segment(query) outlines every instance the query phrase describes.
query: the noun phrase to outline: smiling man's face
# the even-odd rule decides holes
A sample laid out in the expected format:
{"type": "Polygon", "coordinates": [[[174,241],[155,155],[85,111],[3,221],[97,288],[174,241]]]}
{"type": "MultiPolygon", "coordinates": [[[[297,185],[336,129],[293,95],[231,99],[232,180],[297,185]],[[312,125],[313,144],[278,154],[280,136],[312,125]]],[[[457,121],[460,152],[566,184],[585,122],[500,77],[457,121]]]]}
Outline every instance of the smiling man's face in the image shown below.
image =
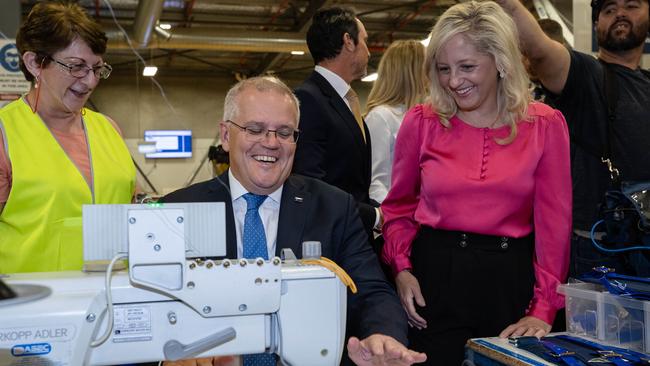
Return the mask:
{"type": "MultiPolygon", "coordinates": [[[[258,142],[252,141],[246,131],[228,122],[221,122],[222,143],[225,150],[229,151],[231,170],[236,179],[251,193],[267,195],[281,187],[291,172],[296,147],[295,143],[280,142],[274,133],[270,133],[258,142]]],[[[297,129],[297,112],[290,96],[275,90],[260,91],[253,87],[247,87],[239,93],[237,97],[238,113],[233,122],[242,127],[261,127],[271,130],[290,128],[297,129]]]]}

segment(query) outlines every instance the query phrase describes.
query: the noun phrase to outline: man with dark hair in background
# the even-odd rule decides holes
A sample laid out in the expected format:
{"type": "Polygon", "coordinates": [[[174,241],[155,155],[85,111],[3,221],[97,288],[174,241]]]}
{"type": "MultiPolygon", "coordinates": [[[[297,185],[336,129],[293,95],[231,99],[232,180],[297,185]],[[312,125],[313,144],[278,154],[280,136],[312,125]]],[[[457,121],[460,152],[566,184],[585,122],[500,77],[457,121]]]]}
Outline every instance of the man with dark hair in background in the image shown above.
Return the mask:
{"type": "Polygon", "coordinates": [[[380,228],[381,217],[377,202],[370,199],[369,194],[371,175],[371,150],[369,130],[362,118],[358,96],[350,86],[351,82],[359,79],[366,74],[369,55],[367,44],[367,33],[362,23],[351,10],[335,7],[321,10],[314,15],[312,24],[307,32],[307,43],[316,66],[314,72],[294,91],[300,102],[300,121],[301,137],[298,141],[293,170],[296,173],[320,179],[353,195],[359,206],[360,214],[367,232],[371,234],[373,228],[380,228]]]}
{"type": "MultiPolygon", "coordinates": [[[[570,273],[573,276],[589,271],[596,266],[605,266],[613,268],[620,273],[637,274],[639,268],[648,268],[648,263],[643,253],[637,251],[628,255],[606,253],[595,249],[589,233],[598,217],[599,205],[603,199],[605,191],[611,187],[610,174],[606,165],[600,159],[609,146],[610,155],[623,180],[650,181],[650,151],[647,147],[650,136],[650,78],[639,66],[649,28],[649,0],[592,0],[592,19],[599,47],[597,59],[589,55],[569,49],[546,36],[531,14],[518,0],[495,0],[505,9],[510,12],[518,26],[523,50],[530,60],[532,69],[546,89],[553,94],[551,101],[564,114],[569,125],[572,140],[573,214],[573,234],[570,273]],[[608,124],[608,95],[616,108],[615,119],[608,124]],[[606,69],[612,70],[616,87],[610,88],[605,84],[606,69]],[[615,89],[616,101],[612,99],[607,89],[615,89]]],[[[594,235],[597,240],[602,239],[604,233],[597,229],[594,235]]]]}

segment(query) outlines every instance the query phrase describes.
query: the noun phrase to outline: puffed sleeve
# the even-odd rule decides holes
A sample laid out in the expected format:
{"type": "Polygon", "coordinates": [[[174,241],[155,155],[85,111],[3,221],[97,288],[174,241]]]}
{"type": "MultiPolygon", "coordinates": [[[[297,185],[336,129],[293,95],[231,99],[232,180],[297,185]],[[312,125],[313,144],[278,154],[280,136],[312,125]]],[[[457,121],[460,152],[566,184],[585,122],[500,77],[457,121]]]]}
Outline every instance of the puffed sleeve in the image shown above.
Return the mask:
{"type": "Polygon", "coordinates": [[[547,122],[544,139],[544,149],[535,174],[534,208],[535,250],[534,267],[536,279],[533,299],[529,308],[528,314],[552,324],[557,310],[564,307],[564,297],[556,292],[559,284],[565,281],[568,272],[572,216],[572,189],[570,164],[569,136],[565,118],[556,110],[541,118],[546,118],[547,122]]]}
{"type": "Polygon", "coordinates": [[[418,228],[418,224],[414,217],[419,201],[420,183],[420,155],[422,126],[424,121],[423,112],[423,106],[418,105],[407,112],[402,123],[396,139],[392,175],[392,185],[388,194],[381,207],[384,217],[384,223],[383,230],[385,241],[382,252],[382,260],[390,266],[394,275],[411,267],[410,255],[412,242],[416,235],[418,228]]]}

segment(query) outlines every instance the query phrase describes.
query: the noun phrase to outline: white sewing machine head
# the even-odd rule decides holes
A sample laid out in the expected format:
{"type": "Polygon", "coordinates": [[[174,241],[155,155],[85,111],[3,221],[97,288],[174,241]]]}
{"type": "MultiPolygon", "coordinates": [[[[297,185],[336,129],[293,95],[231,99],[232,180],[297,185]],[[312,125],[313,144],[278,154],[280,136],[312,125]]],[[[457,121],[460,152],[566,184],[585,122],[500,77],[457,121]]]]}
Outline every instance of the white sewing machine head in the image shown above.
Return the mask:
{"type": "Polygon", "coordinates": [[[16,299],[0,300],[0,364],[11,364],[33,360],[63,365],[104,365],[213,356],[274,352],[288,365],[339,365],[345,333],[346,289],[336,275],[323,267],[303,264],[298,261],[282,261],[278,258],[246,260],[207,260],[196,257],[225,256],[225,208],[223,203],[197,203],[193,204],[132,205],[96,205],[84,207],[84,258],[90,260],[128,258],[128,272],[102,274],[77,272],[10,274],[5,280],[19,295],[16,299]]]}

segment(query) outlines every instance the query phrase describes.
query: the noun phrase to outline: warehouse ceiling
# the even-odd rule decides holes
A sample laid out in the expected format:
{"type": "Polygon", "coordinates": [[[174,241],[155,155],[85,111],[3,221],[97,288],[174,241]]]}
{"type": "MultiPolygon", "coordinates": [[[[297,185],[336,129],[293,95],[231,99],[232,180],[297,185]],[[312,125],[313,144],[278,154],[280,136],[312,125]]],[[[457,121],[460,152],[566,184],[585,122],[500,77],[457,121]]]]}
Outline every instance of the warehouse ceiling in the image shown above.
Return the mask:
{"type": "MultiPolygon", "coordinates": [[[[369,70],[375,69],[383,52],[392,41],[399,39],[424,39],[437,18],[450,6],[461,1],[451,0],[374,0],[370,1],[336,0],[101,0],[81,0],[77,2],[102,24],[110,39],[106,59],[114,68],[114,74],[139,74],[145,64],[158,66],[159,75],[190,76],[246,76],[267,73],[272,73],[284,78],[303,78],[312,70],[313,64],[304,41],[310,18],[318,8],[336,5],[352,7],[368,31],[371,56],[369,70]],[[155,26],[162,23],[171,25],[171,29],[164,31],[155,26]],[[138,58],[130,48],[128,40],[143,59],[138,58]],[[290,51],[304,51],[305,55],[295,55],[290,51]],[[129,40],[125,38],[119,26],[127,32],[129,40]]],[[[37,0],[21,0],[24,16],[37,0]]],[[[555,0],[566,5],[571,2],[555,0]]]]}

